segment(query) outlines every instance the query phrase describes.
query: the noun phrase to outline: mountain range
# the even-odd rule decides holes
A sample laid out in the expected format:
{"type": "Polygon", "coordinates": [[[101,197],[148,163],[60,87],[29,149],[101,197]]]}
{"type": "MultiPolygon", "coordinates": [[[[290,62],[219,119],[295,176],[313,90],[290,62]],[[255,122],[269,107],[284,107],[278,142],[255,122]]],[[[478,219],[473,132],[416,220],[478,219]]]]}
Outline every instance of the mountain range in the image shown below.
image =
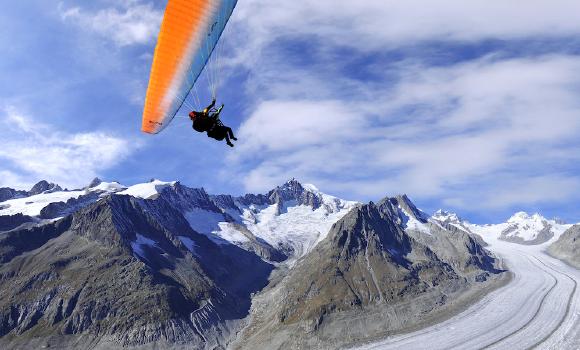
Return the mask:
{"type": "Polygon", "coordinates": [[[418,327],[448,316],[510,279],[496,257],[484,248],[488,235],[518,244],[538,244],[555,241],[559,236],[573,241],[570,225],[519,212],[504,224],[475,225],[460,219],[456,214],[440,211],[431,216],[419,210],[407,196],[386,197],[375,203],[360,203],[336,198],[293,179],[266,193],[240,196],[211,195],[201,188],[190,188],[178,182],[152,181],[128,187],[95,179],[86,188],[69,191],[43,180],[29,191],[0,188],[0,345],[16,348],[46,347],[141,348],[222,348],[265,349],[295,347],[337,348],[418,327]]]}

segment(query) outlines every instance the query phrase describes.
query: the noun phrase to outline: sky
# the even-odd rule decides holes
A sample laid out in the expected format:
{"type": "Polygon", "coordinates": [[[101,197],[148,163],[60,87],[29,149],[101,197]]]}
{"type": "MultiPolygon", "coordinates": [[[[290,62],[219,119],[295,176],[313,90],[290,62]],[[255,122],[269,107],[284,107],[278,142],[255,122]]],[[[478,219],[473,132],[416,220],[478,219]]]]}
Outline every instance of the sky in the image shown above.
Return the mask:
{"type": "MultiPolygon", "coordinates": [[[[122,0],[64,1],[26,0],[4,4],[0,22],[0,186],[27,188],[42,178],[72,188],[85,186],[95,177],[130,185],[156,178],[204,188],[211,193],[263,193],[291,178],[316,185],[321,191],[349,200],[376,201],[388,195],[405,193],[427,213],[444,207],[475,223],[503,222],[516,211],[537,212],[571,222],[580,222],[580,23],[580,2],[573,0],[532,1],[388,0],[294,0],[290,1],[240,0],[223,37],[223,49],[218,102],[225,103],[222,120],[233,128],[239,139],[234,149],[192,131],[184,110],[163,133],[153,136],[140,132],[143,105],[155,43],[166,1],[150,0],[122,0]]],[[[208,83],[203,75],[198,85],[202,105],[209,102],[208,83]]]]}

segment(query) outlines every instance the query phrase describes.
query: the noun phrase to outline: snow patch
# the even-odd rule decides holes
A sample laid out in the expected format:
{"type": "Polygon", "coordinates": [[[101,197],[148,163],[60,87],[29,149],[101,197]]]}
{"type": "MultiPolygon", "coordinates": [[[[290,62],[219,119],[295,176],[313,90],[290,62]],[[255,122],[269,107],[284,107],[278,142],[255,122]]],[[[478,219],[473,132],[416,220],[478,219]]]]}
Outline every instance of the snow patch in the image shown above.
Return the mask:
{"type": "Polygon", "coordinates": [[[158,180],[154,180],[148,183],[139,184],[129,187],[125,190],[117,193],[123,195],[129,195],[137,198],[148,199],[159,194],[162,190],[168,187],[176,185],[176,181],[172,182],[165,182],[158,180]]]}
{"type": "Polygon", "coordinates": [[[14,215],[19,213],[30,216],[36,216],[40,215],[41,210],[50,204],[56,202],[65,202],[71,199],[75,199],[85,194],[85,191],[58,191],[60,192],[44,193],[27,197],[14,199],[3,202],[2,204],[4,208],[0,212],[0,216],[7,215],[14,215]]]}
{"type": "Polygon", "coordinates": [[[185,245],[186,247],[192,254],[197,255],[196,250],[199,247],[191,238],[183,236],[179,236],[177,237],[181,242],[181,243],[185,245]]]}
{"type": "Polygon", "coordinates": [[[102,192],[113,193],[125,190],[127,189],[127,187],[122,185],[117,182],[105,183],[107,182],[101,182],[100,184],[94,187],[89,188],[88,191],[91,192],[102,192]]]}
{"type": "Polygon", "coordinates": [[[228,242],[236,244],[237,243],[242,243],[247,242],[251,240],[238,229],[233,224],[225,222],[220,222],[218,230],[214,231],[214,234],[221,238],[223,241],[217,243],[223,244],[224,242],[228,242]]]}
{"type": "Polygon", "coordinates": [[[405,230],[413,231],[417,231],[428,235],[432,235],[428,224],[422,222],[418,220],[412,215],[405,210],[404,208],[399,205],[398,207],[400,216],[402,220],[402,225],[405,230]]]}
{"type": "Polygon", "coordinates": [[[219,223],[225,221],[223,213],[219,213],[205,210],[199,208],[195,208],[183,214],[192,229],[199,233],[207,235],[215,231],[220,229],[219,223]]]}
{"type": "Polygon", "coordinates": [[[338,202],[325,200],[324,203],[331,206],[322,206],[315,210],[306,205],[297,205],[285,206],[283,213],[277,215],[277,205],[268,206],[257,213],[247,208],[242,216],[244,224],[253,235],[264,240],[273,247],[293,249],[295,258],[299,258],[309,252],[312,248],[326,237],[333,224],[339,220],[357,204],[353,202],[342,201],[338,202]]]}
{"type": "Polygon", "coordinates": [[[136,236],[136,240],[130,243],[133,251],[137,258],[146,260],[145,255],[145,253],[143,249],[144,246],[155,247],[157,248],[157,242],[137,233],[136,236]]]}

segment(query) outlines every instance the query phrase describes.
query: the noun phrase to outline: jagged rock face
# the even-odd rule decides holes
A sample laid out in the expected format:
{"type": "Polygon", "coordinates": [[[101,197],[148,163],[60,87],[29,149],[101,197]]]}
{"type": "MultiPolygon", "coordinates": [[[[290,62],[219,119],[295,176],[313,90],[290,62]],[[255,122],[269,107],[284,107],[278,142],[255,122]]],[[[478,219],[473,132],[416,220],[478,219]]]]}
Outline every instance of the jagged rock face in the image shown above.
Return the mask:
{"type": "Polygon", "coordinates": [[[239,214],[243,214],[239,208],[236,204],[236,200],[233,196],[227,195],[216,195],[214,196],[210,196],[211,200],[216,206],[225,211],[229,210],[233,210],[239,214]]]}
{"type": "Polygon", "coordinates": [[[555,242],[549,246],[548,251],[551,255],[563,260],[575,267],[580,269],[580,225],[575,225],[570,228],[555,242]]]}
{"type": "Polygon", "coordinates": [[[18,191],[11,188],[0,188],[0,202],[1,202],[12,199],[25,196],[27,195],[27,191],[18,191]]]}
{"type": "Polygon", "coordinates": [[[0,336],[24,342],[29,338],[47,336],[53,337],[83,334],[92,339],[106,339],[117,344],[136,345],[157,341],[176,342],[188,342],[198,348],[219,346],[219,339],[227,335],[226,323],[244,317],[250,305],[250,295],[265,286],[272,267],[254,255],[234,246],[218,246],[205,237],[193,231],[178,210],[162,198],[155,200],[140,200],[127,196],[114,195],[79,210],[75,214],[54,223],[26,230],[15,230],[2,235],[0,241],[0,317],[0,336]]]}
{"type": "Polygon", "coordinates": [[[266,196],[262,194],[257,195],[253,194],[247,194],[237,199],[242,203],[242,204],[248,206],[253,204],[256,205],[264,205],[271,204],[270,199],[266,196]]]}
{"type": "Polygon", "coordinates": [[[8,215],[0,216],[0,232],[7,231],[14,229],[26,223],[32,222],[33,218],[29,216],[23,215],[19,213],[14,215],[8,215]]]}
{"type": "MultiPolygon", "coordinates": [[[[481,273],[481,271],[495,271],[493,265],[494,261],[483,248],[485,244],[480,238],[472,233],[464,226],[456,215],[441,212],[432,219],[426,214],[417,208],[406,195],[388,198],[381,202],[384,207],[387,200],[392,207],[391,211],[396,212],[395,221],[405,227],[405,232],[418,242],[426,246],[440,258],[462,273],[481,273]],[[422,229],[415,227],[406,227],[408,222],[412,218],[422,225],[422,229]]],[[[485,273],[477,277],[485,280],[485,273]]]]}
{"type": "Polygon", "coordinates": [[[408,197],[407,195],[400,195],[393,198],[388,199],[394,207],[398,207],[406,213],[410,215],[416,220],[423,223],[428,223],[428,216],[417,208],[408,197]]]}
{"type": "Polygon", "coordinates": [[[171,203],[177,208],[183,212],[195,208],[216,212],[221,212],[220,208],[218,208],[204,189],[195,189],[184,186],[177,182],[174,186],[164,188],[159,195],[159,196],[171,203]]]}
{"type": "Polygon", "coordinates": [[[426,315],[436,312],[445,306],[448,298],[500,272],[493,267],[494,261],[475,239],[465,232],[458,230],[450,231],[438,225],[427,222],[424,214],[414,206],[405,195],[354,208],[334,225],[326,238],[311,252],[298,262],[282,282],[261,300],[266,305],[255,308],[253,322],[246,329],[240,341],[236,345],[242,348],[256,348],[317,347],[327,348],[340,347],[348,343],[343,334],[362,339],[370,335],[400,329],[407,322],[416,322],[426,315]],[[405,226],[409,219],[407,212],[416,219],[424,220],[431,233],[409,229],[405,226]],[[351,317],[369,328],[356,329],[349,326],[351,317]],[[461,260],[456,256],[464,253],[470,256],[461,260]],[[262,334],[268,334],[267,340],[262,334]]]}
{"type": "Polygon", "coordinates": [[[95,192],[84,195],[77,198],[72,198],[64,202],[54,202],[49,204],[41,210],[39,217],[42,219],[51,219],[63,217],[72,214],[78,210],[87,206],[97,201],[99,197],[99,194],[95,192]]]}
{"type": "Polygon", "coordinates": [[[294,179],[292,179],[283,185],[278,187],[267,194],[270,204],[277,204],[281,207],[285,202],[294,200],[303,205],[311,206],[314,210],[320,207],[321,201],[317,195],[309,191],[305,190],[301,183],[294,179]]]}
{"type": "Polygon", "coordinates": [[[88,188],[92,188],[97,186],[101,184],[102,182],[103,181],[99,178],[97,177],[95,178],[91,181],[87,187],[88,188]]]}
{"type": "Polygon", "coordinates": [[[306,319],[319,320],[327,313],[347,310],[376,303],[395,302],[409,294],[418,294],[431,286],[439,284],[444,280],[457,280],[458,276],[449,265],[440,261],[428,247],[419,244],[402,230],[396,223],[397,218],[395,210],[388,200],[378,205],[372,203],[352,211],[334,225],[327,240],[321,243],[313,253],[302,262],[292,274],[293,280],[289,294],[280,313],[281,322],[290,323],[306,319]]]}
{"type": "Polygon", "coordinates": [[[236,222],[236,220],[230,213],[239,215],[243,213],[236,204],[236,198],[226,195],[212,196],[208,195],[204,189],[194,189],[186,187],[176,183],[175,185],[164,189],[158,196],[169,203],[181,213],[186,215],[193,210],[199,210],[215,214],[222,217],[221,221],[228,222],[239,232],[243,234],[248,240],[239,246],[250,252],[251,252],[268,261],[279,262],[286,260],[287,256],[272,246],[256,237],[243,225],[236,222]]]}
{"type": "MultiPolygon", "coordinates": [[[[276,334],[297,326],[315,336],[336,317],[363,316],[374,312],[376,320],[390,319],[387,307],[402,307],[397,314],[408,321],[415,314],[429,313],[446,302],[447,298],[494,273],[493,260],[467,232],[433,222],[404,195],[365,205],[340,200],[293,180],[265,194],[236,197],[225,195],[211,196],[203,189],[188,188],[177,182],[141,184],[128,188],[96,181],[83,190],[39,196],[38,203],[45,204],[48,197],[63,201],[48,204],[34,217],[0,217],[0,233],[3,223],[8,230],[0,235],[0,347],[34,347],[27,340],[46,337],[62,340],[78,336],[104,348],[121,345],[184,344],[191,348],[218,348],[226,345],[225,339],[238,330],[232,326],[248,315],[253,294],[264,289],[276,291],[278,297],[267,303],[256,301],[254,306],[267,308],[266,314],[257,314],[259,334],[276,334]],[[284,262],[272,276],[273,265],[264,261],[284,262]]],[[[49,192],[60,187],[42,182],[35,191],[49,192]]],[[[261,348],[272,348],[266,340],[261,348]]],[[[62,342],[51,347],[66,347],[62,342]]]]}
{"type": "MultiPolygon", "coordinates": [[[[275,262],[296,259],[308,252],[321,236],[325,236],[332,224],[348,211],[353,202],[344,201],[321,193],[312,186],[305,187],[294,179],[264,195],[248,195],[237,197],[226,195],[208,196],[203,190],[195,197],[199,199],[191,199],[186,202],[195,204],[182,206],[182,211],[192,226],[216,241],[226,240],[256,254],[269,261],[275,262]]],[[[179,188],[175,186],[167,187],[160,195],[163,196],[170,195],[174,197],[179,188]]],[[[167,199],[173,202],[176,199],[167,199]]]]}
{"type": "MultiPolygon", "coordinates": [[[[16,230],[4,233],[0,238],[0,263],[5,264],[10,262],[16,257],[28,252],[30,252],[41,247],[50,240],[56,238],[70,227],[71,218],[66,218],[53,224],[41,226],[37,226],[20,230],[16,230]]],[[[0,268],[3,269],[5,265],[0,268]]]]}
{"type": "Polygon", "coordinates": [[[48,183],[47,181],[43,180],[33,186],[31,190],[28,193],[29,196],[35,195],[47,192],[51,192],[62,191],[62,189],[59,185],[52,183],[48,183]]]}
{"type": "Polygon", "coordinates": [[[433,215],[433,218],[443,224],[461,224],[464,222],[463,221],[457,214],[445,211],[440,209],[433,215]]]}

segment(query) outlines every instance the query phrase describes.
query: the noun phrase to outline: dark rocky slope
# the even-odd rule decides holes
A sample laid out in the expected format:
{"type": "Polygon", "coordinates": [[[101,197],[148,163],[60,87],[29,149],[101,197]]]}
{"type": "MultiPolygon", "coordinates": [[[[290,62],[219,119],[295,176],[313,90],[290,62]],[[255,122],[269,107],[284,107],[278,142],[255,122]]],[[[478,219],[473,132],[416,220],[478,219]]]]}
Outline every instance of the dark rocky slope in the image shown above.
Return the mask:
{"type": "Polygon", "coordinates": [[[563,260],[576,268],[580,269],[580,225],[574,225],[561,235],[559,239],[548,247],[548,253],[557,258],[563,260]]]}
{"type": "Polygon", "coordinates": [[[479,290],[501,276],[501,272],[494,268],[494,260],[473,237],[461,230],[448,230],[441,226],[429,223],[406,197],[402,196],[364,205],[353,210],[333,226],[327,238],[297,264],[278,285],[259,296],[254,304],[253,315],[242,335],[232,347],[249,349],[316,348],[330,349],[340,347],[366,339],[391,333],[419,324],[444,313],[457,296],[469,290],[479,290]],[[409,219],[418,220],[429,228],[429,233],[405,230],[405,224],[409,219]]]}
{"type": "Polygon", "coordinates": [[[4,233],[0,240],[0,347],[26,348],[49,345],[57,348],[97,346],[105,348],[154,344],[158,346],[188,344],[189,348],[213,348],[220,345],[229,334],[230,324],[246,316],[250,305],[250,295],[265,286],[272,267],[253,254],[232,245],[219,246],[192,230],[182,215],[165,200],[138,200],[132,197],[113,195],[79,210],[74,214],[49,225],[4,233]]]}

